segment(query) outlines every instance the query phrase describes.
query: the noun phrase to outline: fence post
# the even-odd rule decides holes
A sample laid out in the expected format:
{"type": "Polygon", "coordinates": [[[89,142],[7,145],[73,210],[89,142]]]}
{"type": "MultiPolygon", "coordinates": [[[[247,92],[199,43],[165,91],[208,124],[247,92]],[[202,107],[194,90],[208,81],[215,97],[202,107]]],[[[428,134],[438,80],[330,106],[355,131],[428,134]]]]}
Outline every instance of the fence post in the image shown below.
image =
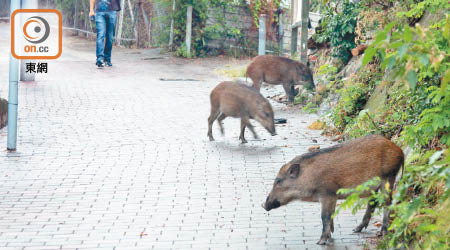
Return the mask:
{"type": "Polygon", "coordinates": [[[172,15],[170,27],[170,31],[169,44],[168,43],[169,50],[172,50],[174,34],[174,15],[176,7],[176,2],[177,1],[173,0],[172,11],[172,15]]]}
{"type": "Polygon", "coordinates": [[[279,17],[279,55],[281,56],[283,53],[283,38],[284,34],[283,25],[283,16],[282,12],[280,12],[279,17]]]}
{"type": "Polygon", "coordinates": [[[263,14],[261,14],[259,18],[259,34],[258,51],[258,55],[264,55],[265,53],[265,46],[266,34],[265,19],[265,15],[263,14]]]}
{"type": "MultiPolygon", "coordinates": [[[[144,8],[142,3],[141,2],[143,0],[138,0],[140,1],[140,10],[142,14],[144,21],[145,26],[148,34],[147,35],[148,43],[147,45],[151,47],[152,36],[151,31],[151,16],[150,18],[148,17],[146,12],[144,8]]],[[[151,9],[150,11],[150,16],[151,14],[151,9]]]]}
{"type": "Polygon", "coordinates": [[[78,21],[78,0],[75,0],[74,17],[74,21],[73,26],[74,30],[73,31],[73,35],[79,36],[78,35],[78,31],[76,30],[78,21]]]}
{"type": "Polygon", "coordinates": [[[129,1],[131,0],[127,0],[128,5],[130,14],[130,17],[133,25],[135,40],[136,38],[136,49],[138,46],[138,38],[137,25],[137,21],[135,19],[133,11],[131,2],[129,1]]]}
{"type": "MultiPolygon", "coordinates": [[[[86,6],[86,2],[85,0],[81,0],[82,5],[84,12],[84,17],[85,15],[84,22],[85,30],[88,31],[89,31],[88,27],[89,19],[90,21],[89,16],[89,12],[87,10],[90,8],[86,6]]],[[[86,31],[86,35],[87,39],[89,37],[89,33],[87,32],[86,31]]]]}
{"type": "Polygon", "coordinates": [[[302,4],[301,29],[301,54],[300,61],[304,64],[306,65],[308,60],[307,55],[307,51],[308,29],[309,9],[309,0],[302,0],[302,4]]]}
{"type": "Polygon", "coordinates": [[[187,9],[187,13],[186,30],[186,43],[187,57],[190,58],[191,56],[191,44],[192,20],[192,7],[190,4],[187,9]]]}
{"type": "Polygon", "coordinates": [[[122,10],[120,11],[118,25],[118,29],[116,42],[117,46],[120,46],[121,44],[122,33],[123,21],[124,14],[125,8],[125,0],[121,0],[121,6],[122,10]]]}
{"type": "Polygon", "coordinates": [[[291,56],[294,56],[297,51],[297,44],[298,40],[297,42],[298,34],[298,27],[294,27],[293,29],[292,27],[291,34],[291,56]]]}
{"type": "MultiPolygon", "coordinates": [[[[12,56],[12,52],[10,52],[9,71],[9,88],[8,107],[8,111],[7,140],[7,151],[16,151],[17,137],[17,133],[18,99],[18,60],[12,56]]],[[[20,8],[20,1],[10,0],[10,16],[15,10],[20,8]]]]}
{"type": "Polygon", "coordinates": [[[142,36],[139,28],[140,20],[139,16],[140,18],[139,12],[141,8],[142,4],[142,0],[138,0],[137,6],[136,4],[135,7],[135,12],[134,10],[135,18],[135,25],[137,33],[136,42],[136,48],[140,48],[139,47],[141,43],[141,36],[142,36]]]}

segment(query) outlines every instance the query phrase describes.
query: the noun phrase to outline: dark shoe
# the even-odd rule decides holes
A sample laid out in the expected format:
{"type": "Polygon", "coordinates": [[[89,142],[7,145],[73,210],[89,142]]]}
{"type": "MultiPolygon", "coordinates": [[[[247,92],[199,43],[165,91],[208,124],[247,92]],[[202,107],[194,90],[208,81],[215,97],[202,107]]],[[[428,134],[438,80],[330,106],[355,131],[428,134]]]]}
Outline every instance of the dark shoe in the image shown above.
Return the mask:
{"type": "Polygon", "coordinates": [[[96,64],[98,68],[103,68],[104,66],[103,62],[99,61],[97,61],[96,64]]]}
{"type": "Polygon", "coordinates": [[[112,67],[113,66],[111,62],[107,61],[105,61],[106,66],[108,67],[112,67]]]}

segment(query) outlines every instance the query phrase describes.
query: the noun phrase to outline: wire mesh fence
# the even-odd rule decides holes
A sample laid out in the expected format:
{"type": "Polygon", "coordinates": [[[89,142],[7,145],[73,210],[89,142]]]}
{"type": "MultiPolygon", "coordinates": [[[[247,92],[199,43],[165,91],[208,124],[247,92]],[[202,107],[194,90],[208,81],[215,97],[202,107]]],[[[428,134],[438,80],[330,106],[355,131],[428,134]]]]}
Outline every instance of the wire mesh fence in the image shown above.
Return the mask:
{"type": "MultiPolygon", "coordinates": [[[[180,47],[184,41],[184,31],[173,29],[173,14],[181,7],[172,5],[173,0],[119,0],[122,8],[117,17],[115,40],[116,45],[141,48],[158,47],[171,47],[175,45],[180,47]]],[[[207,54],[211,55],[226,54],[234,56],[255,56],[258,52],[259,27],[248,4],[243,4],[230,8],[220,7],[208,8],[206,21],[200,32],[205,32],[201,35],[202,45],[207,54]],[[223,29],[229,29],[225,33],[223,29]]],[[[63,18],[63,29],[73,35],[95,38],[96,34],[95,22],[89,20],[89,0],[39,0],[38,8],[54,8],[61,11],[63,18]]],[[[272,15],[266,17],[265,44],[265,54],[289,54],[291,50],[291,36],[292,12],[289,6],[274,10],[272,15]]],[[[8,19],[10,0],[0,0],[1,7],[0,12],[0,21],[8,19]]]]}

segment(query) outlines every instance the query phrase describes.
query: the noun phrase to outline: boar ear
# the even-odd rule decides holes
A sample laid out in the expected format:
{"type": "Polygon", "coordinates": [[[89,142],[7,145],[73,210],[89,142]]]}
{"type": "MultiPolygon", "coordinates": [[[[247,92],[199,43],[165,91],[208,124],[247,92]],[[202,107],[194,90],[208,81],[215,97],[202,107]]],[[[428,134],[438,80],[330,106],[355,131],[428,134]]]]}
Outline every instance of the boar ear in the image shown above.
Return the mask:
{"type": "Polygon", "coordinates": [[[290,178],[297,178],[299,176],[300,170],[300,165],[296,163],[296,164],[291,165],[288,170],[288,171],[290,178]]]}

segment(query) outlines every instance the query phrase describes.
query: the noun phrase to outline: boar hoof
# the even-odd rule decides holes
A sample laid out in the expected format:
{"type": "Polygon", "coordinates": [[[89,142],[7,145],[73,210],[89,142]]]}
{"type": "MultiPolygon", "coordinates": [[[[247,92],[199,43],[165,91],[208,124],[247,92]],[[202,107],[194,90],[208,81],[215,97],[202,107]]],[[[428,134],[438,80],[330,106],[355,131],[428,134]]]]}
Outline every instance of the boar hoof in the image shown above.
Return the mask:
{"type": "Polygon", "coordinates": [[[248,143],[248,142],[245,138],[241,137],[238,139],[240,139],[242,144],[248,143]]]}
{"type": "Polygon", "coordinates": [[[377,236],[380,237],[384,237],[388,233],[386,228],[382,227],[382,228],[378,233],[377,231],[377,236]]]}
{"type": "Polygon", "coordinates": [[[316,243],[319,245],[326,245],[327,239],[322,238],[316,243]]]}
{"type": "Polygon", "coordinates": [[[362,229],[368,228],[366,227],[369,225],[362,224],[358,225],[354,230],[353,228],[353,232],[358,233],[362,231],[362,229]]]}
{"type": "Polygon", "coordinates": [[[209,141],[214,141],[215,140],[211,135],[209,138],[209,141]]]}

